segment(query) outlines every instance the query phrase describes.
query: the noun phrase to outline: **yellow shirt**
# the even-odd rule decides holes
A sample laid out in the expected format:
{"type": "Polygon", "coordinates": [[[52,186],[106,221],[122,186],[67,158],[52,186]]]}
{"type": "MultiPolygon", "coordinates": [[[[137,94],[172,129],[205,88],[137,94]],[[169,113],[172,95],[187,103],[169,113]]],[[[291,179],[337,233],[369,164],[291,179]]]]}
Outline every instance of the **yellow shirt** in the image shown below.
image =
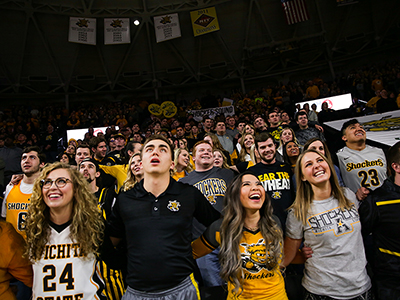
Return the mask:
{"type": "Polygon", "coordinates": [[[103,165],[99,165],[100,167],[105,173],[110,175],[116,178],[117,180],[117,192],[119,192],[119,191],[127,177],[128,167],[128,165],[124,164],[126,165],[115,165],[109,166],[103,165]]]}
{"type": "Polygon", "coordinates": [[[18,184],[13,186],[13,187],[7,196],[6,201],[7,212],[6,217],[6,221],[12,224],[16,231],[26,240],[25,225],[28,207],[30,203],[30,198],[32,194],[25,194],[21,192],[20,187],[22,180],[18,184]]]}

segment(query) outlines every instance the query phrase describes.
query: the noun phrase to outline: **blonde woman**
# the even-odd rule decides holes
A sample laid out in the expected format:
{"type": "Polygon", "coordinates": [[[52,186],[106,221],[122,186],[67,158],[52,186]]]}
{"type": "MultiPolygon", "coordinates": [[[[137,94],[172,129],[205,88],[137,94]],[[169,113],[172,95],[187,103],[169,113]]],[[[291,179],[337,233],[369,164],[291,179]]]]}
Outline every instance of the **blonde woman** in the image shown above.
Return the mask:
{"type": "Polygon", "coordinates": [[[297,161],[295,170],[296,174],[297,188],[296,198],[288,214],[286,225],[286,236],[284,246],[284,256],[283,266],[287,266],[295,257],[302,242],[313,250],[305,264],[305,275],[302,280],[302,284],[306,291],[305,300],[330,300],[337,299],[368,300],[373,299],[371,288],[371,283],[366,271],[366,261],[361,231],[360,217],[357,210],[358,202],[353,192],[349,189],[340,187],[332,162],[321,153],[315,150],[309,149],[300,155],[297,161]]]}
{"type": "Polygon", "coordinates": [[[103,223],[94,195],[90,191],[86,179],[76,170],[69,165],[58,162],[44,167],[34,185],[26,223],[27,247],[27,255],[33,264],[33,299],[62,298],[69,294],[71,298],[88,299],[106,299],[103,291],[104,287],[98,271],[96,256],[102,241],[103,223]]]}
{"type": "Polygon", "coordinates": [[[225,150],[215,134],[211,133],[206,133],[204,137],[204,140],[210,143],[213,148],[213,149],[217,149],[221,150],[221,151],[227,159],[227,161],[228,165],[232,165],[232,163],[231,156],[227,150],[225,150]]]}
{"type": "Polygon", "coordinates": [[[185,148],[179,148],[174,150],[174,166],[173,173],[172,177],[177,181],[181,178],[185,177],[188,174],[192,171],[193,171],[193,168],[190,162],[190,155],[187,149],[185,148]]]}
{"type": "Polygon", "coordinates": [[[228,300],[250,299],[257,300],[261,299],[278,300],[287,300],[284,281],[279,268],[282,256],[282,232],[278,224],[278,219],[272,215],[272,207],[270,198],[266,196],[265,191],[261,183],[255,175],[249,172],[244,172],[236,177],[228,187],[225,197],[224,217],[211,225],[202,236],[192,243],[194,257],[198,258],[210,252],[220,245],[221,249],[219,255],[222,278],[228,282],[228,300]]]}
{"type": "Polygon", "coordinates": [[[223,152],[219,149],[215,149],[213,150],[214,162],[214,166],[216,167],[228,169],[230,168],[228,164],[227,165],[227,160],[223,152]]]}
{"type": "Polygon", "coordinates": [[[126,179],[121,189],[121,190],[125,192],[129,190],[134,187],[135,184],[143,179],[143,167],[141,161],[141,153],[137,151],[130,159],[128,165],[128,170],[126,179]]]}
{"type": "Polygon", "coordinates": [[[242,136],[240,140],[240,147],[241,149],[239,154],[237,163],[251,160],[250,153],[250,149],[251,147],[254,143],[255,139],[254,135],[247,133],[242,136]]]}

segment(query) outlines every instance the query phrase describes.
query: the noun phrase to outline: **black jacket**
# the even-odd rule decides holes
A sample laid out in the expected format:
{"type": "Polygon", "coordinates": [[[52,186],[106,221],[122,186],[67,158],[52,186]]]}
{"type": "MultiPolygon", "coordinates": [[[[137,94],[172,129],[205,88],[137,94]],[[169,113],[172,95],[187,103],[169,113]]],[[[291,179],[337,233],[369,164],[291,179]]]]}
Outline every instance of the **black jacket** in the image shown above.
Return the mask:
{"type": "Polygon", "coordinates": [[[362,203],[359,208],[360,219],[362,224],[362,232],[365,237],[372,232],[374,252],[374,264],[372,267],[377,274],[393,276],[400,276],[400,186],[396,185],[391,180],[386,179],[382,186],[372,192],[368,196],[362,203]]]}

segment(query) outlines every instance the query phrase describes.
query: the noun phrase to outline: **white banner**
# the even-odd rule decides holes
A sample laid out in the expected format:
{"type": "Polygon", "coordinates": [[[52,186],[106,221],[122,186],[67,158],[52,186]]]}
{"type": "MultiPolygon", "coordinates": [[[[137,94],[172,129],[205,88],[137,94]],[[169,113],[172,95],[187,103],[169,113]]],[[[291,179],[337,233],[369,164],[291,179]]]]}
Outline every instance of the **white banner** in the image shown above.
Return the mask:
{"type": "Polygon", "coordinates": [[[70,17],[69,34],[69,42],[72,42],[85,44],[96,45],[96,18],[82,18],[70,17]]]}
{"type": "Polygon", "coordinates": [[[296,103],[297,104],[295,105],[300,104],[301,108],[302,108],[304,104],[308,103],[310,107],[311,110],[311,104],[316,104],[317,106],[317,112],[321,111],[322,109],[321,110],[322,103],[327,102],[328,106],[328,108],[336,110],[348,109],[352,104],[352,98],[350,93],[347,94],[339,95],[321,99],[304,101],[296,103]]]}
{"type": "Polygon", "coordinates": [[[226,116],[230,116],[235,114],[234,106],[227,106],[223,107],[219,107],[206,109],[196,110],[192,110],[188,111],[188,113],[193,115],[194,120],[198,122],[202,121],[202,120],[204,116],[208,116],[213,119],[217,116],[221,114],[224,114],[226,118],[226,116]]]}
{"type": "Polygon", "coordinates": [[[154,17],[154,23],[156,39],[157,43],[176,38],[181,37],[181,32],[179,22],[179,18],[177,13],[172,14],[159,16],[154,17]]]}
{"type": "MultiPolygon", "coordinates": [[[[374,114],[356,118],[360,124],[362,124],[366,131],[367,139],[387,145],[392,146],[400,140],[400,109],[395,111],[379,114],[374,114]]],[[[333,128],[340,131],[343,124],[347,121],[354,118],[350,118],[341,120],[328,122],[324,124],[333,128]]]]}
{"type": "Polygon", "coordinates": [[[130,37],[130,22],[129,18],[104,18],[104,45],[117,44],[128,44],[131,42],[130,37]]]}

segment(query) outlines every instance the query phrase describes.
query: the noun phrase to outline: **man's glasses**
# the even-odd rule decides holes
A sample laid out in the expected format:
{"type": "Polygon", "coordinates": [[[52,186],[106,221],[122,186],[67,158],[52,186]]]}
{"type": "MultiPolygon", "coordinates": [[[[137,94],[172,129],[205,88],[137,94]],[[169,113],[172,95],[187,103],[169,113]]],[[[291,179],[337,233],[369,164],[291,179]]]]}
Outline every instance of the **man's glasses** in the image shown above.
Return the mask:
{"type": "Polygon", "coordinates": [[[62,188],[65,187],[68,182],[72,182],[70,179],[62,177],[60,177],[54,180],[50,179],[45,179],[41,180],[41,187],[45,189],[50,189],[52,186],[54,181],[56,187],[58,188],[62,188]]]}

